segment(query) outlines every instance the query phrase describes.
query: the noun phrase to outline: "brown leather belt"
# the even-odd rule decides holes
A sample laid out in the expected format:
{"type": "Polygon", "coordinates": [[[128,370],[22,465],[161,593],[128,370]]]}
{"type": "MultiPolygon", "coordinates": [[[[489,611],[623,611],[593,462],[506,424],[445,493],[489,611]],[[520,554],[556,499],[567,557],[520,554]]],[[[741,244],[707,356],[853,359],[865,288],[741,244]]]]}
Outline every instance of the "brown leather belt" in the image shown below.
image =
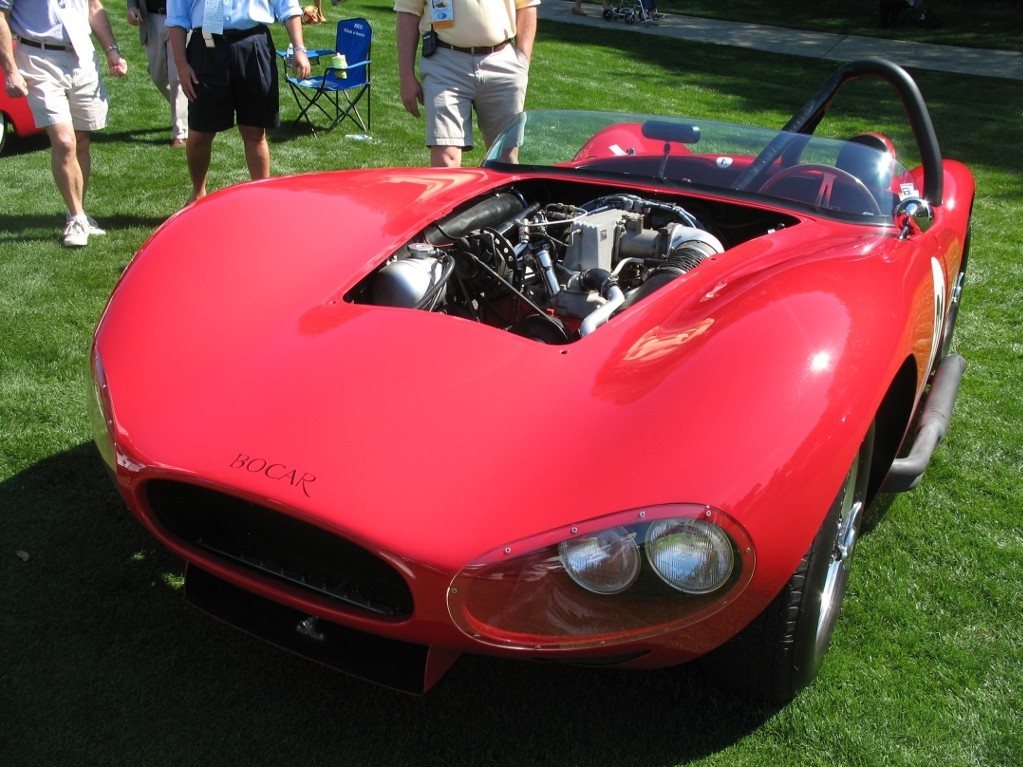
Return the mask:
{"type": "Polygon", "coordinates": [[[20,38],[19,43],[27,46],[45,50],[73,52],[73,47],[69,45],[44,43],[24,38],[20,38]]]}
{"type": "Polygon", "coordinates": [[[438,39],[437,44],[438,47],[450,49],[459,52],[474,55],[488,55],[504,49],[508,44],[512,42],[510,39],[492,46],[484,46],[462,47],[452,45],[438,39]]]}

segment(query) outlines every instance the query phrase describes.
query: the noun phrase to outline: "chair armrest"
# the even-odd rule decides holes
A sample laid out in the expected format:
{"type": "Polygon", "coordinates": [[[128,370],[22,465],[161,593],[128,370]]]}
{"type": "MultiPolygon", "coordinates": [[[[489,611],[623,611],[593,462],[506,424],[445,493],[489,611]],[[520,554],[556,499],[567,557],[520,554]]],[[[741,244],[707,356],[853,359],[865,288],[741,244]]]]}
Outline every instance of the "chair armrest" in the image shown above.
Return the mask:
{"type": "MultiPolygon", "coordinates": [[[[307,50],[306,54],[311,63],[317,63],[314,61],[323,56],[331,56],[336,52],[332,49],[316,49],[314,50],[307,50]]],[[[284,60],[288,59],[287,51],[276,50],[277,57],[284,60]]]]}

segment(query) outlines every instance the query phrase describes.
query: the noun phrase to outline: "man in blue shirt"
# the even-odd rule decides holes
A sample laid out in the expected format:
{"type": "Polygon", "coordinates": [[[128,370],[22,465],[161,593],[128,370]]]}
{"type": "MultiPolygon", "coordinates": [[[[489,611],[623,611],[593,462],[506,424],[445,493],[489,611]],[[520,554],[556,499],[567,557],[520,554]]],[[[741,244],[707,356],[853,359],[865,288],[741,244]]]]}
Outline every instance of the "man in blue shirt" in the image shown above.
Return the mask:
{"type": "Polygon", "coordinates": [[[68,209],[62,243],[67,247],[85,247],[90,235],[106,234],[86,212],[84,205],[91,170],[90,149],[91,132],[107,125],[107,95],[99,73],[99,61],[90,35],[94,35],[105,52],[109,73],[117,78],[127,73],[127,63],[120,54],[106,13],[100,0],[0,0],[0,63],[5,73],[5,88],[8,96],[15,98],[26,96],[36,125],[46,130],[50,141],[52,174],[68,209]],[[12,41],[12,33],[20,39],[15,53],[12,41]]]}
{"type": "Polygon", "coordinates": [[[242,0],[228,4],[214,0],[168,0],[166,24],[181,86],[189,102],[189,130],[186,153],[193,188],[190,203],[205,196],[213,142],[216,133],[231,128],[236,119],[243,142],[247,166],[251,179],[266,178],[270,173],[270,154],[265,131],[279,126],[279,90],[275,48],[268,26],[278,20],[285,26],[294,49],[294,68],[301,77],[309,76],[310,67],[301,29],[302,10],[296,0],[242,0]]]}

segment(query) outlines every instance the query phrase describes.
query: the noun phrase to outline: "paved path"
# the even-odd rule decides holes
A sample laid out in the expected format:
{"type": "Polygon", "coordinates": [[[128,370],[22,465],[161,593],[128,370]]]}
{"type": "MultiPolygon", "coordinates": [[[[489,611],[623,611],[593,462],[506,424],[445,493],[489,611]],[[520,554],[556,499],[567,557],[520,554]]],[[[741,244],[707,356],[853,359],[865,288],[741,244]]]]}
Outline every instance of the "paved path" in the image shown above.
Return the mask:
{"type": "Polygon", "coordinates": [[[540,7],[539,17],[546,20],[604,27],[614,27],[621,31],[642,34],[653,34],[689,40],[844,62],[868,56],[881,56],[907,68],[916,68],[962,74],[1023,80],[1023,53],[927,44],[773,27],[671,14],[654,25],[627,24],[622,21],[607,21],[602,18],[600,4],[583,4],[588,16],[578,16],[571,13],[572,3],[561,0],[545,0],[540,7]]]}

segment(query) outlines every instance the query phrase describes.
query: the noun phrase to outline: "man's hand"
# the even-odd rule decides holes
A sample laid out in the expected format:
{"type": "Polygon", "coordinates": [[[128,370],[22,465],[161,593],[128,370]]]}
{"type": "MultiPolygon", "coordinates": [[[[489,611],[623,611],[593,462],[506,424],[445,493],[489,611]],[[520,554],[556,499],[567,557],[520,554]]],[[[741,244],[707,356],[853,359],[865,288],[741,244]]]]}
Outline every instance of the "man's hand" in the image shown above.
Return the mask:
{"type": "Polygon", "coordinates": [[[307,78],[311,72],[311,67],[306,51],[295,51],[292,61],[292,68],[296,75],[301,79],[307,78]]]}
{"type": "Polygon", "coordinates": [[[191,66],[184,62],[178,62],[177,65],[179,81],[188,101],[194,101],[197,96],[196,86],[199,84],[199,80],[191,66]]]}
{"type": "Polygon", "coordinates": [[[303,79],[309,76],[311,69],[302,33],[301,23],[302,15],[298,14],[290,17],[283,22],[287,31],[289,39],[295,49],[293,55],[291,66],[295,74],[303,79]]]}
{"type": "Polygon", "coordinates": [[[128,8],[126,17],[129,24],[133,26],[139,26],[141,22],[141,16],[140,11],[136,8],[128,8]]]}
{"type": "Polygon", "coordinates": [[[128,68],[128,63],[121,55],[119,50],[115,48],[106,52],[109,74],[114,77],[121,77],[127,74],[128,68]]]}
{"type": "Polygon", "coordinates": [[[401,100],[406,110],[413,116],[418,118],[420,115],[419,104],[424,104],[424,99],[421,84],[416,77],[412,76],[407,78],[401,78],[400,91],[401,100]]]}
{"type": "Polygon", "coordinates": [[[7,95],[12,98],[19,98],[27,96],[27,85],[23,77],[17,67],[11,70],[6,72],[5,81],[5,90],[7,95]]]}

